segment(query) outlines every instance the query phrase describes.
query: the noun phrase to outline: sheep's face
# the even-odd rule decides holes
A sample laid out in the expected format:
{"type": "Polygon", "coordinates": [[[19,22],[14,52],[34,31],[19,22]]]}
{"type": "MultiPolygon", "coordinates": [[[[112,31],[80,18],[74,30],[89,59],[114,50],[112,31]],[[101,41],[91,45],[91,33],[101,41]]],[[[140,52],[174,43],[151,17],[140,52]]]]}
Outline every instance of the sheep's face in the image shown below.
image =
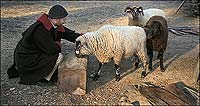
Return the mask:
{"type": "Polygon", "coordinates": [[[76,57],[81,58],[85,57],[85,56],[90,54],[90,52],[89,48],[87,44],[87,42],[82,42],[79,40],[78,39],[75,43],[76,45],[75,49],[75,53],[76,57]]]}
{"type": "Polygon", "coordinates": [[[134,19],[135,18],[137,18],[137,9],[134,5],[133,7],[128,7],[124,10],[125,14],[134,19]]]}
{"type": "Polygon", "coordinates": [[[147,33],[147,37],[148,39],[152,39],[156,37],[161,35],[162,33],[162,27],[160,23],[155,21],[153,21],[150,25],[148,30],[147,33]]]}
{"type": "MultiPolygon", "coordinates": [[[[144,15],[143,10],[144,9],[140,6],[141,7],[132,6],[134,7],[127,7],[124,12],[132,15],[132,17],[134,20],[138,19],[139,14],[140,15],[144,15]]],[[[129,15],[129,17],[130,17],[130,16],[129,15]]]]}

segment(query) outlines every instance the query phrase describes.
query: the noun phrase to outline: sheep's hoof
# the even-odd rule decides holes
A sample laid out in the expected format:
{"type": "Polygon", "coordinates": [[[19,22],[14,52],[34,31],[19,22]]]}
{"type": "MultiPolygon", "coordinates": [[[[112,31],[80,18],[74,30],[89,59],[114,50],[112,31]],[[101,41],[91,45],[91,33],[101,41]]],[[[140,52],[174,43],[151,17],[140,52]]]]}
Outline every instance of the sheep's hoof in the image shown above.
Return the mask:
{"type": "Polygon", "coordinates": [[[116,81],[119,82],[120,80],[120,74],[118,75],[116,75],[116,81]]]}
{"type": "Polygon", "coordinates": [[[141,75],[141,78],[144,78],[146,75],[146,71],[143,71],[141,75]]]}
{"type": "Polygon", "coordinates": [[[100,74],[99,76],[96,72],[93,78],[94,81],[97,81],[100,76],[100,74]]]}
{"type": "Polygon", "coordinates": [[[161,72],[165,72],[165,69],[161,69],[161,72]]]}
{"type": "Polygon", "coordinates": [[[135,62],[135,67],[138,68],[139,62],[135,62]]]}

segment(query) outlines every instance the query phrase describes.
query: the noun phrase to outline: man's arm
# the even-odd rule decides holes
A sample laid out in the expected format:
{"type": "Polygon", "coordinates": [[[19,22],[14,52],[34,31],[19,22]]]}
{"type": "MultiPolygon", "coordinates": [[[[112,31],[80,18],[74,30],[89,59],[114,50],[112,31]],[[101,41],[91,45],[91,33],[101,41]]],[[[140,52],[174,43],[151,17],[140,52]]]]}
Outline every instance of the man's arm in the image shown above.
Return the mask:
{"type": "Polygon", "coordinates": [[[65,28],[65,32],[58,32],[59,35],[60,33],[61,38],[64,39],[68,40],[69,41],[74,43],[77,37],[78,37],[82,34],[78,33],[75,33],[75,31],[69,29],[64,27],[65,28]]]}

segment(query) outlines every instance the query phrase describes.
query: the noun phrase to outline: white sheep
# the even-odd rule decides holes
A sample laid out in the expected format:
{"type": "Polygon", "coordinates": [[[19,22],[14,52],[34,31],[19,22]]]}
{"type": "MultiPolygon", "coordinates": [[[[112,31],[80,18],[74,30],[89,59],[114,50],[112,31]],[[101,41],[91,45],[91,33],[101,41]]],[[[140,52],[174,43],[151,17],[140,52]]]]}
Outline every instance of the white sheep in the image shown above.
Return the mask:
{"type": "Polygon", "coordinates": [[[81,36],[77,38],[75,43],[76,43],[75,53],[77,57],[82,57],[88,55],[95,55],[99,61],[99,66],[98,73],[95,73],[94,77],[92,78],[96,81],[98,77],[100,77],[101,68],[102,64],[107,63],[112,59],[114,60],[116,71],[116,80],[119,81],[120,79],[119,68],[120,70],[119,64],[122,58],[128,58],[134,55],[137,55],[143,63],[144,69],[142,73],[141,77],[145,77],[146,74],[147,64],[146,35],[144,29],[140,27],[136,26],[119,26],[105,25],[96,31],[92,32],[88,32],[81,36]]]}
{"type": "Polygon", "coordinates": [[[165,18],[165,14],[163,10],[154,8],[147,9],[143,10],[144,9],[140,6],[141,7],[132,6],[134,7],[127,7],[124,12],[125,12],[128,17],[128,25],[133,26],[139,26],[144,27],[152,16],[161,16],[165,18]]]}

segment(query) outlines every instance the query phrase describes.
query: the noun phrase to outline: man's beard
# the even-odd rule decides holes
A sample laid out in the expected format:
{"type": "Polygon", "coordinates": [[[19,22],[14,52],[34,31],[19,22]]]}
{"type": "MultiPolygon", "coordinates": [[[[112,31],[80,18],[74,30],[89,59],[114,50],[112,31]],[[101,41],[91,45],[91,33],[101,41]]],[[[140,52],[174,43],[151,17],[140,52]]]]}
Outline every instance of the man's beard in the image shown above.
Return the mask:
{"type": "Polygon", "coordinates": [[[62,26],[62,24],[56,24],[57,28],[58,27],[62,26]]]}

